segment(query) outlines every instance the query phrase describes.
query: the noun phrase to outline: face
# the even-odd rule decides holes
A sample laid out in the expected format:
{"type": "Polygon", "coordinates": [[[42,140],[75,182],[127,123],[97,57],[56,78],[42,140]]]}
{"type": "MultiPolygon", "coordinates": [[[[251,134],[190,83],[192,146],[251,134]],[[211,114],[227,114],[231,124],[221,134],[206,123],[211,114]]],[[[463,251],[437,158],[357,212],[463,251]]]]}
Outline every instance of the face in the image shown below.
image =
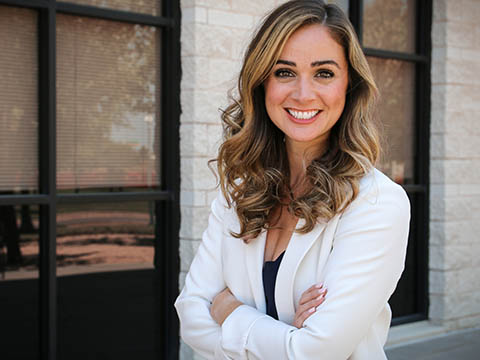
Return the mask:
{"type": "Polygon", "coordinates": [[[348,86],[348,65],[342,46],[335,41],[324,26],[317,24],[305,26],[297,30],[287,41],[276,65],[264,84],[266,110],[271,120],[285,135],[287,146],[314,146],[318,149],[325,149],[330,131],[341,115],[345,104],[346,91],[348,86]]]}

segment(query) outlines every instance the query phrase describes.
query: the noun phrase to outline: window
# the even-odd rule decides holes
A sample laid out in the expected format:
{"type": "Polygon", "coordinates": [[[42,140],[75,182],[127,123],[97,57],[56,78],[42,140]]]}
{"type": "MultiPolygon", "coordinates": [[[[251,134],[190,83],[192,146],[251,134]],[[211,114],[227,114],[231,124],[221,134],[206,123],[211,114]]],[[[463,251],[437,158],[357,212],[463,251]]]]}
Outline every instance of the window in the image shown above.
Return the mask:
{"type": "Polygon", "coordinates": [[[409,243],[407,253],[406,268],[395,292],[389,301],[392,308],[394,325],[407,322],[426,319],[428,314],[428,254],[429,152],[430,76],[430,57],[431,1],[397,0],[386,1],[374,0],[349,1],[349,16],[355,27],[376,80],[380,93],[377,115],[382,132],[384,153],[378,167],[407,191],[411,202],[412,214],[409,243]]]}
{"type": "Polygon", "coordinates": [[[178,326],[173,306],[178,291],[179,167],[179,146],[178,142],[180,57],[179,46],[179,1],[86,0],[54,1],[36,0],[24,1],[0,0],[0,50],[3,55],[0,61],[0,125],[0,314],[3,324],[0,337],[3,341],[2,354],[20,359],[83,359],[87,357],[126,359],[134,358],[151,359],[176,357],[178,350],[178,326]]]}

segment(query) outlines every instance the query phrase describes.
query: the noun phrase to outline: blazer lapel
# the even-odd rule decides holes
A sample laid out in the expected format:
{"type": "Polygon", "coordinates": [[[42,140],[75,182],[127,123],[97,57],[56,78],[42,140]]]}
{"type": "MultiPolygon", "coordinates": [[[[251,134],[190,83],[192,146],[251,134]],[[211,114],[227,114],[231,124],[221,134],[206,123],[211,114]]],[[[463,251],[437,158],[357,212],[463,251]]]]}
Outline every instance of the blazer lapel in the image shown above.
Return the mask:
{"type": "Polygon", "coordinates": [[[262,274],[266,236],[266,231],[262,231],[258,237],[244,246],[245,250],[246,266],[251,288],[257,310],[266,313],[266,304],[263,283],[263,278],[262,274]]]}
{"type": "MultiPolygon", "coordinates": [[[[307,252],[325,229],[326,223],[318,223],[313,230],[306,234],[293,233],[281,263],[277,276],[277,280],[275,286],[275,301],[279,320],[289,324],[293,323],[295,311],[293,288],[295,276],[299,265],[307,252]]],[[[300,228],[305,224],[305,219],[299,219],[296,229],[300,228]]]]}

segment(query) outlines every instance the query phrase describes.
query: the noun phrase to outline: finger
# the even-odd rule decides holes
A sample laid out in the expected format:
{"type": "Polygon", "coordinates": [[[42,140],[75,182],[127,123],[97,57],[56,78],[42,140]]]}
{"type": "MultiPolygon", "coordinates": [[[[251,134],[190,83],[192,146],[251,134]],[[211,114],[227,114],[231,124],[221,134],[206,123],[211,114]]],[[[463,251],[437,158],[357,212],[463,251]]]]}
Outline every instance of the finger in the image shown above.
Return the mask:
{"type": "Polygon", "coordinates": [[[303,327],[303,325],[304,321],[312,315],[315,311],[315,307],[311,307],[313,308],[310,308],[300,314],[296,321],[296,326],[299,328],[303,327]]]}
{"type": "Polygon", "coordinates": [[[326,291],[322,293],[322,294],[299,306],[297,310],[298,313],[301,313],[313,307],[316,307],[320,305],[324,302],[325,298],[325,296],[327,292],[326,291]]]}
{"type": "Polygon", "coordinates": [[[326,289],[327,288],[316,288],[318,287],[314,288],[308,292],[303,293],[299,301],[299,304],[302,305],[312,300],[325,293],[326,289]]]}

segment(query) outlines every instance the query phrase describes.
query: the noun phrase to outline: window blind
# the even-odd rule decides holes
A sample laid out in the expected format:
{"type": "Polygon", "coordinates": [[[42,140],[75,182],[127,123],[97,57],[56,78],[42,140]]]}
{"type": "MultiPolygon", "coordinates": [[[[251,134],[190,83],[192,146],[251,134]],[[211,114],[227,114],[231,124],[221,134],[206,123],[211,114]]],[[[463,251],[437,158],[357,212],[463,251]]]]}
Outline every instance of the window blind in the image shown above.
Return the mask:
{"type": "Polygon", "coordinates": [[[154,187],[159,185],[160,113],[160,31],[153,27],[127,24],[111,21],[63,15],[57,15],[57,188],[62,189],[72,189],[114,187],[154,187]]]}
{"type": "Polygon", "coordinates": [[[4,6],[0,6],[0,148],[0,191],[10,192],[27,190],[36,191],[38,187],[38,99],[37,80],[38,76],[37,53],[37,20],[36,13],[30,10],[4,6]]]}

